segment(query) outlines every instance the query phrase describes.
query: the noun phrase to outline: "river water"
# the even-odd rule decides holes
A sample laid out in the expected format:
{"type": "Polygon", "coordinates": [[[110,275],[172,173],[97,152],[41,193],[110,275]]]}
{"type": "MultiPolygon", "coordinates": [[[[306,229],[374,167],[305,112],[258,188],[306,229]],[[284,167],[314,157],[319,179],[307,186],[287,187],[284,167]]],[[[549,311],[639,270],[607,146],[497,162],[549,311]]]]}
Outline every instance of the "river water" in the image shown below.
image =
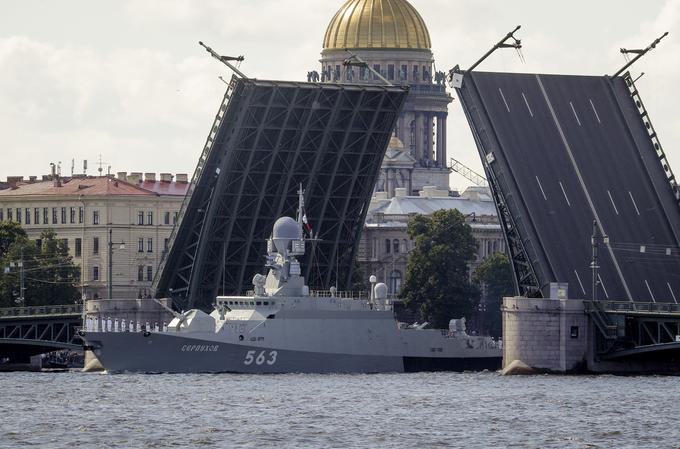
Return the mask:
{"type": "Polygon", "coordinates": [[[68,373],[0,373],[0,448],[284,448],[430,448],[445,447],[478,448],[501,447],[530,448],[564,447],[573,448],[680,448],[680,377],[551,376],[503,377],[496,373],[434,373],[363,375],[116,375],[72,372],[68,373]]]}

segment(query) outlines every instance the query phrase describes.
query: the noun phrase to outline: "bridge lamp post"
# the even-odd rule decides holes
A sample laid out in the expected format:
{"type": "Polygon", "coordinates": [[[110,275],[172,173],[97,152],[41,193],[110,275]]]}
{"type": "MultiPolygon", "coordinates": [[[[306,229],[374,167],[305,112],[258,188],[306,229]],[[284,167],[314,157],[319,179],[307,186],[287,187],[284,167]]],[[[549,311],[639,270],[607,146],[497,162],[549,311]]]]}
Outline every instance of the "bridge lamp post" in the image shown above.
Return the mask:
{"type": "Polygon", "coordinates": [[[125,242],[121,241],[121,242],[114,243],[112,240],[112,230],[113,229],[109,228],[108,251],[108,298],[112,300],[113,279],[112,281],[113,271],[113,245],[119,245],[118,249],[123,250],[125,249],[125,242]]]}

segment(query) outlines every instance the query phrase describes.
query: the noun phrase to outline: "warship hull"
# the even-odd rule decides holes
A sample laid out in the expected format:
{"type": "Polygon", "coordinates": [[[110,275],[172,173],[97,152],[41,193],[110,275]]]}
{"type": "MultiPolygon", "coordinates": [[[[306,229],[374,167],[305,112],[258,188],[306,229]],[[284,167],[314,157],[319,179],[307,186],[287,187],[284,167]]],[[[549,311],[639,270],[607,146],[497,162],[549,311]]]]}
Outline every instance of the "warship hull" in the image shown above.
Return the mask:
{"type": "Polygon", "coordinates": [[[257,346],[181,336],[166,332],[88,332],[82,337],[109,373],[259,373],[374,373],[436,371],[463,371],[496,370],[500,368],[502,359],[499,351],[491,351],[487,354],[469,357],[436,357],[425,354],[393,355],[368,354],[284,349],[279,347],[257,346]]]}

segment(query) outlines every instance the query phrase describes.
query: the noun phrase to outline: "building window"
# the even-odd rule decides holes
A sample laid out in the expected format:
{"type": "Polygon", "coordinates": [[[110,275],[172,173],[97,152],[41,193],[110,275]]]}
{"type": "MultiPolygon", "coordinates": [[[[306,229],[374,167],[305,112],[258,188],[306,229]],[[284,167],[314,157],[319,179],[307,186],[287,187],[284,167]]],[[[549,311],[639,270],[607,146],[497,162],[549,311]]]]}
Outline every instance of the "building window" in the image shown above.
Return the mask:
{"type": "Polygon", "coordinates": [[[21,208],[17,208],[16,211],[16,221],[21,224],[22,222],[22,212],[21,208]]]}
{"type": "Polygon", "coordinates": [[[76,222],[76,211],[75,207],[70,207],[69,214],[70,212],[70,222],[71,224],[75,224],[76,222]]]}
{"type": "Polygon", "coordinates": [[[401,252],[403,253],[407,253],[408,251],[408,241],[405,239],[402,240],[401,252]]]}
{"type": "Polygon", "coordinates": [[[147,241],[147,252],[149,252],[149,253],[153,252],[153,240],[152,238],[148,238],[147,241]]]}
{"type": "Polygon", "coordinates": [[[30,208],[25,208],[25,224],[31,224],[31,213],[30,208]]]}
{"type": "Polygon", "coordinates": [[[389,287],[390,293],[394,293],[395,294],[399,292],[401,285],[402,277],[401,273],[397,270],[395,270],[391,272],[390,277],[390,283],[389,287]]]}
{"type": "Polygon", "coordinates": [[[80,206],[78,212],[78,223],[81,224],[83,223],[84,219],[84,207],[80,206]]]}
{"type": "Polygon", "coordinates": [[[94,225],[98,225],[99,223],[99,210],[94,210],[93,213],[93,223],[94,225]]]}
{"type": "Polygon", "coordinates": [[[389,254],[391,249],[391,240],[389,239],[385,239],[385,252],[389,254]]]}
{"type": "MultiPolygon", "coordinates": [[[[374,64],[373,67],[374,71],[380,74],[381,68],[380,64],[374,64]]],[[[376,73],[374,73],[373,76],[373,80],[379,80],[379,79],[376,73]]]]}
{"type": "Polygon", "coordinates": [[[395,74],[395,66],[392,64],[388,64],[387,72],[388,76],[388,80],[394,80],[395,74]]]}
{"type": "Polygon", "coordinates": [[[68,240],[67,238],[63,238],[62,241],[63,248],[68,252],[69,248],[68,240]]]}
{"type": "Polygon", "coordinates": [[[61,224],[66,224],[66,207],[61,207],[61,224]]]}
{"type": "Polygon", "coordinates": [[[34,208],[34,224],[40,224],[40,208],[34,208]]]}
{"type": "Polygon", "coordinates": [[[362,66],[359,69],[359,74],[360,80],[366,80],[367,78],[367,71],[366,67],[362,66]]]}
{"type": "Polygon", "coordinates": [[[49,222],[49,208],[45,207],[43,209],[43,224],[47,225],[49,222]]]}
{"type": "Polygon", "coordinates": [[[138,225],[143,225],[144,223],[144,212],[142,211],[138,211],[138,225]]]}
{"type": "Polygon", "coordinates": [[[332,80],[336,81],[340,80],[341,74],[341,72],[340,65],[336,65],[335,68],[334,79],[332,80]]]}
{"type": "Polygon", "coordinates": [[[94,265],[92,275],[92,280],[94,281],[98,281],[99,279],[99,267],[94,265]]]}
{"type": "Polygon", "coordinates": [[[577,326],[571,326],[570,329],[570,337],[575,339],[579,337],[579,327],[577,326]]]}
{"type": "Polygon", "coordinates": [[[76,238],[75,241],[75,254],[74,252],[75,257],[81,257],[82,251],[82,239],[80,238],[76,238]]]}
{"type": "Polygon", "coordinates": [[[140,265],[138,267],[137,280],[139,281],[143,281],[144,279],[144,266],[140,265]]]}
{"type": "Polygon", "coordinates": [[[36,247],[39,251],[42,247],[42,239],[37,239],[35,241],[36,247]]]}
{"type": "Polygon", "coordinates": [[[419,72],[418,67],[419,66],[415,65],[413,67],[413,73],[412,80],[415,82],[417,82],[419,77],[419,72]]]}
{"type": "Polygon", "coordinates": [[[12,221],[13,219],[13,213],[11,208],[8,208],[7,211],[7,219],[8,221],[12,221]]]}
{"type": "Polygon", "coordinates": [[[401,66],[400,75],[400,80],[405,81],[407,81],[408,75],[408,67],[407,65],[403,65],[401,66]]]}
{"type": "Polygon", "coordinates": [[[400,244],[398,239],[394,239],[393,242],[393,250],[394,254],[398,254],[400,250],[400,244]]]}
{"type": "Polygon", "coordinates": [[[153,225],[153,211],[148,211],[147,214],[147,225],[153,225]]]}
{"type": "Polygon", "coordinates": [[[165,225],[169,225],[170,223],[170,213],[169,211],[165,211],[164,214],[164,223],[165,225]]]}
{"type": "Polygon", "coordinates": [[[173,219],[173,224],[174,226],[177,222],[178,218],[178,214],[180,214],[178,212],[174,212],[173,219]]]}
{"type": "Polygon", "coordinates": [[[3,221],[4,219],[4,210],[0,208],[0,221],[3,221]]]}
{"type": "Polygon", "coordinates": [[[138,237],[138,252],[144,252],[144,240],[141,236],[139,239],[138,237]]]}
{"type": "Polygon", "coordinates": [[[153,270],[152,266],[147,266],[147,281],[153,281],[153,270]]]}
{"type": "Polygon", "coordinates": [[[164,241],[164,251],[167,251],[169,246],[169,238],[165,238],[164,241]]]}
{"type": "Polygon", "coordinates": [[[52,210],[52,224],[57,224],[58,222],[57,212],[57,208],[55,207],[53,207],[52,210]]]}
{"type": "Polygon", "coordinates": [[[99,254],[99,237],[94,237],[93,240],[93,254],[95,255],[99,254]]]}

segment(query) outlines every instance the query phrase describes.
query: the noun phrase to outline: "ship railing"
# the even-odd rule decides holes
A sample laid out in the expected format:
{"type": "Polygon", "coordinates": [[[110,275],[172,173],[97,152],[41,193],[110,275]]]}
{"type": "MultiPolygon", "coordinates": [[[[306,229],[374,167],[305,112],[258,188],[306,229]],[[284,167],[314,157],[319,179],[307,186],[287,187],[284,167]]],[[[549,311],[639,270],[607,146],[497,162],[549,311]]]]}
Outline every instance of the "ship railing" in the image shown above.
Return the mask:
{"type": "Polygon", "coordinates": [[[364,300],[368,299],[366,292],[360,291],[341,291],[319,290],[311,290],[309,295],[313,297],[328,298],[339,298],[343,299],[364,300]]]}
{"type": "Polygon", "coordinates": [[[103,317],[99,318],[95,317],[88,317],[86,320],[85,325],[82,329],[87,332],[168,332],[168,324],[165,322],[148,322],[119,320],[112,317],[103,317]]]}
{"type": "MultiPolygon", "coordinates": [[[[367,293],[362,291],[341,291],[319,290],[310,290],[309,295],[310,297],[325,298],[339,298],[343,299],[364,300],[368,299],[367,293]]],[[[246,296],[251,297],[255,296],[254,290],[249,290],[246,292],[246,296]]]]}

